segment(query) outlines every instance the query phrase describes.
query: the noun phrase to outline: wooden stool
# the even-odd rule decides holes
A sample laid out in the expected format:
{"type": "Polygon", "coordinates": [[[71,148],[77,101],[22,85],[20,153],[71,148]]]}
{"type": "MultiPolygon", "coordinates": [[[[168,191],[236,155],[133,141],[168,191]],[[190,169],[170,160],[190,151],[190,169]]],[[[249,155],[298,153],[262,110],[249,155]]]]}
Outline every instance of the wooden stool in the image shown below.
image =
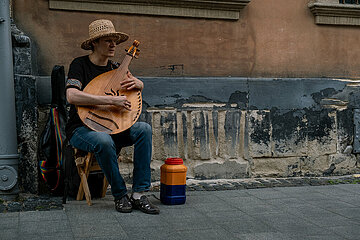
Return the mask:
{"type": "MultiPolygon", "coordinates": [[[[81,180],[76,200],[83,200],[84,194],[88,205],[91,206],[92,204],[91,200],[91,196],[87,180],[90,172],[97,171],[101,171],[101,169],[97,162],[93,153],[88,152],[88,153],[75,148],[74,149],[75,160],[78,172],[81,180]]],[[[105,176],[104,176],[102,192],[102,198],[105,197],[106,192],[109,184],[105,176]]]]}

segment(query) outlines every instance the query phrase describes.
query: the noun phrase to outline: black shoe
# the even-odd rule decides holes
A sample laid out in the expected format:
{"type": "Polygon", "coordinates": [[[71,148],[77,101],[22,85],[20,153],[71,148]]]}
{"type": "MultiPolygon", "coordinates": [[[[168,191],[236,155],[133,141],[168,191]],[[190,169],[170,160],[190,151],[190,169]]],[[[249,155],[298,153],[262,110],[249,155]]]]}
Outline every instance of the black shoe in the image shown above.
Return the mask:
{"type": "Polygon", "coordinates": [[[120,212],[124,213],[128,213],[132,212],[132,205],[129,199],[128,195],[126,195],[120,199],[116,200],[115,201],[115,209],[120,212]]]}
{"type": "Polygon", "coordinates": [[[151,203],[147,197],[148,196],[143,195],[140,199],[134,199],[131,195],[130,201],[134,209],[138,209],[143,212],[149,214],[159,214],[160,210],[160,209],[151,203]]]}

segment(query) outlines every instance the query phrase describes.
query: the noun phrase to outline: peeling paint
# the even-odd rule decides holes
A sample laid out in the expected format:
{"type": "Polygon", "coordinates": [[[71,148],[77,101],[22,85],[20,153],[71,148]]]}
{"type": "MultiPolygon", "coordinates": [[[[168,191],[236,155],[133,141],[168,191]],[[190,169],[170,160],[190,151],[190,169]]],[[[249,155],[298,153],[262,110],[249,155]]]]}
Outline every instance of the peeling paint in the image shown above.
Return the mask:
{"type": "Polygon", "coordinates": [[[198,148],[198,153],[201,159],[210,159],[209,148],[209,130],[208,115],[203,112],[205,111],[194,111],[192,113],[193,135],[193,143],[196,148],[198,148]]]}
{"type": "Polygon", "coordinates": [[[253,111],[249,116],[252,130],[250,135],[252,143],[253,142],[259,144],[264,144],[268,145],[270,142],[271,125],[270,120],[270,116],[269,111],[256,111],[256,112],[255,116],[253,111]]]}
{"type": "Polygon", "coordinates": [[[237,146],[242,143],[240,143],[240,127],[241,111],[231,110],[230,110],[226,112],[224,130],[225,128],[225,139],[228,145],[229,145],[228,148],[230,157],[234,158],[238,155],[237,152],[238,148],[237,146]]]}

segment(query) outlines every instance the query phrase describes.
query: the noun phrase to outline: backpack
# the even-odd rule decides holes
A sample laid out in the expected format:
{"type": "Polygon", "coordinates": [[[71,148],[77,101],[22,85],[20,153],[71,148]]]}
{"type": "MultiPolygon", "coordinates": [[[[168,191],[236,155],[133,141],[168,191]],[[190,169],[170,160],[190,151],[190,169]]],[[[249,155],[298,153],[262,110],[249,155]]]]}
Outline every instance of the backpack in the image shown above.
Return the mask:
{"type": "Polygon", "coordinates": [[[65,75],[63,66],[55,66],[52,71],[51,77],[52,99],[48,118],[44,129],[40,136],[38,147],[38,155],[39,169],[43,180],[51,193],[61,194],[64,186],[62,173],[63,155],[63,144],[65,140],[65,127],[68,116],[66,108],[66,103],[64,94],[65,84],[65,75]]]}
{"type": "Polygon", "coordinates": [[[63,200],[63,204],[66,204],[66,200],[68,196],[69,197],[76,198],[76,197],[79,187],[81,180],[79,175],[77,169],[74,157],[74,152],[73,147],[68,143],[70,142],[66,141],[63,146],[63,161],[62,170],[64,178],[63,179],[64,183],[63,200]]]}

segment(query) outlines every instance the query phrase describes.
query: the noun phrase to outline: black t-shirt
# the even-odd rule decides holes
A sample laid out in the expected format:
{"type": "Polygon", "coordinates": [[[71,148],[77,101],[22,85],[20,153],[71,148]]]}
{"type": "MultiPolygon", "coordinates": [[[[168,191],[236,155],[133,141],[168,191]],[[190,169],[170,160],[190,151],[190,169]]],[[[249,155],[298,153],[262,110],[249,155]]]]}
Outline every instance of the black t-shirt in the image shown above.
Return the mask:
{"type": "MultiPolygon", "coordinates": [[[[68,77],[65,90],[69,88],[76,88],[82,91],[90,81],[99,75],[119,67],[119,64],[110,60],[106,66],[100,66],[93,64],[90,60],[88,55],[76,58],[75,58],[70,65],[68,75],[68,77]]],[[[71,104],[69,115],[69,119],[66,126],[66,134],[69,140],[70,139],[75,129],[83,125],[83,124],[77,113],[75,106],[71,104]]]]}

